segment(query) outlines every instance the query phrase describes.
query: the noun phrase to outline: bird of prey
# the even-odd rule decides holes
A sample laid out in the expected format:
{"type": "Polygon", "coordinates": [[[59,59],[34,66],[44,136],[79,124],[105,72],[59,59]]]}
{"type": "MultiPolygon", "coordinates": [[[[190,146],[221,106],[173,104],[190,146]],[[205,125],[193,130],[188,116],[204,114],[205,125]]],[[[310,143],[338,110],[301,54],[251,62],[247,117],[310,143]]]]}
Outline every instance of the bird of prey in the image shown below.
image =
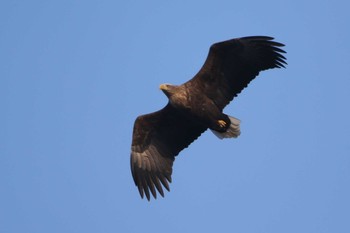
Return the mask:
{"type": "Polygon", "coordinates": [[[280,48],[285,45],[274,41],[272,37],[262,36],[252,36],[227,40],[216,43],[211,46],[205,63],[196,75],[190,80],[180,85],[161,84],[160,88],[168,98],[168,103],[163,109],[149,114],[138,116],[134,124],[131,149],[131,170],[134,181],[142,198],[146,195],[149,201],[151,194],[156,198],[158,189],[159,194],[164,197],[163,186],[170,192],[169,185],[171,179],[173,162],[180,151],[187,147],[205,131],[209,128],[219,139],[237,137],[240,133],[240,120],[223,113],[223,109],[235,97],[263,70],[286,67],[286,59],[282,54],[286,52],[280,48]]]}

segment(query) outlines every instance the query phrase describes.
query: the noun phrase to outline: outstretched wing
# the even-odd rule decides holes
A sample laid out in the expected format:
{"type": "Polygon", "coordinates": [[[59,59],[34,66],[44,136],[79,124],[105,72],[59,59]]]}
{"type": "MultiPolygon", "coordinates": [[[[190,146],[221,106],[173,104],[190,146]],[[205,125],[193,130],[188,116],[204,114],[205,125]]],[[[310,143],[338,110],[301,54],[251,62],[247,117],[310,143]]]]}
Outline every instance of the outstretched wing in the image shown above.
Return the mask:
{"type": "Polygon", "coordinates": [[[190,116],[179,112],[169,104],[161,110],[150,114],[139,116],[136,120],[134,125],[131,152],[131,169],[133,178],[142,198],[146,194],[147,199],[150,200],[150,191],[155,199],[156,197],[156,188],[162,197],[164,195],[162,184],[169,192],[169,186],[168,182],[171,182],[172,166],[176,155],[182,150],[188,146],[204,132],[207,128],[199,123],[194,121],[190,116]]]}
{"type": "Polygon", "coordinates": [[[282,68],[286,63],[286,59],[282,54],[286,52],[279,48],[285,45],[272,41],[273,37],[259,36],[254,36],[229,40],[213,44],[210,48],[208,56],[203,66],[193,79],[183,84],[189,88],[199,89],[211,99],[212,99],[221,110],[255,78],[261,71],[273,68],[282,68]]]}

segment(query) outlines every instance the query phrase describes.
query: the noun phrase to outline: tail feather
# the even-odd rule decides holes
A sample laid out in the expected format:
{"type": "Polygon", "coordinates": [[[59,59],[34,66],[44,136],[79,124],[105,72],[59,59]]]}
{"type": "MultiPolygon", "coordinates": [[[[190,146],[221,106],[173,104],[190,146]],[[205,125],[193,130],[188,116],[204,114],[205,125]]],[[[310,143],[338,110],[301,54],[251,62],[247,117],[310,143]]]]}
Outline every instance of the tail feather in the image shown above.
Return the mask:
{"type": "Polygon", "coordinates": [[[213,130],[211,130],[214,134],[215,135],[220,139],[229,138],[237,138],[240,134],[240,120],[231,116],[228,116],[231,122],[230,126],[229,127],[226,132],[220,132],[213,130]]]}

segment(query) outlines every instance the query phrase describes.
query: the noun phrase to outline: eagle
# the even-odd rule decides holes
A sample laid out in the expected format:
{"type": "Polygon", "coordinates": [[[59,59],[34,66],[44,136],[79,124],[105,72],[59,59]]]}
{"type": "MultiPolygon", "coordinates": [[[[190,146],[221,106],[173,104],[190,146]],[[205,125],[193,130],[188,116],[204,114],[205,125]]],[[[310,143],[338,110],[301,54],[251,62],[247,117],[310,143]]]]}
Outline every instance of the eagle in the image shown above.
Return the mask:
{"type": "Polygon", "coordinates": [[[132,177],[142,198],[146,196],[149,202],[151,195],[157,199],[157,191],[164,198],[163,187],[170,192],[169,184],[172,180],[172,168],[175,158],[182,149],[186,148],[204,132],[209,129],[219,138],[237,138],[240,134],[240,121],[236,118],[223,113],[224,107],[246,87],[261,71],[276,68],[284,68],[286,64],[286,59],[283,55],[285,51],[281,49],[285,44],[275,42],[274,38],[266,36],[251,36],[232,39],[216,43],[210,46],[209,52],[204,64],[196,75],[190,80],[180,85],[163,84],[159,86],[169,100],[163,109],[149,114],[138,116],[134,122],[130,160],[132,177]]]}

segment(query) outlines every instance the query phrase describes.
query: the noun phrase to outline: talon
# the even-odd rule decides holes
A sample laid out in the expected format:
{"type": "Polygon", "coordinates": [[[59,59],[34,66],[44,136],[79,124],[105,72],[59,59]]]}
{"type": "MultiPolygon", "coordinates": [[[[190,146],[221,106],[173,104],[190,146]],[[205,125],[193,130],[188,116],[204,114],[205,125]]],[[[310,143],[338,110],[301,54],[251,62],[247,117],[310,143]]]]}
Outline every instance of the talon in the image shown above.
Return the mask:
{"type": "Polygon", "coordinates": [[[221,128],[227,127],[226,126],[226,122],[223,120],[218,120],[218,123],[221,128]]]}

